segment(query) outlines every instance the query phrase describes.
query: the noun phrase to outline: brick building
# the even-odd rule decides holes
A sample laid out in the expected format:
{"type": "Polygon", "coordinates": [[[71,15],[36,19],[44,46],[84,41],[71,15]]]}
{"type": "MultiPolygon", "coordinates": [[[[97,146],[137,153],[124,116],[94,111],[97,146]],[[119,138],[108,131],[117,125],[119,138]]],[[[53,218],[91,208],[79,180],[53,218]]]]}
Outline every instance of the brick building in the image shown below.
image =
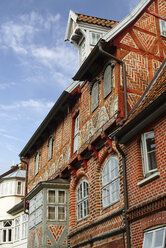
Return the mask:
{"type": "Polygon", "coordinates": [[[128,192],[128,201],[127,214],[130,225],[132,247],[165,247],[166,219],[166,167],[165,169],[166,153],[165,145],[166,139],[166,118],[165,114],[166,106],[166,59],[160,69],[139,101],[126,122],[116,135],[118,141],[123,147],[121,152],[124,158],[124,165],[126,168],[128,192]]]}
{"type": "MultiPolygon", "coordinates": [[[[27,166],[27,185],[26,208],[29,204],[29,247],[97,247],[114,247],[118,248],[127,247],[136,247],[131,234],[132,246],[130,240],[130,222],[128,209],[126,175],[123,165],[119,147],[113,139],[117,129],[128,118],[128,114],[133,108],[145,91],[166,56],[166,2],[162,0],[143,0],[126,18],[119,23],[113,21],[77,14],[71,11],[69,17],[65,39],[74,44],[77,48],[79,53],[80,67],[73,79],[75,80],[62,94],[49,113],[19,155],[27,166]]],[[[127,178],[130,175],[127,170],[127,178]]]]}

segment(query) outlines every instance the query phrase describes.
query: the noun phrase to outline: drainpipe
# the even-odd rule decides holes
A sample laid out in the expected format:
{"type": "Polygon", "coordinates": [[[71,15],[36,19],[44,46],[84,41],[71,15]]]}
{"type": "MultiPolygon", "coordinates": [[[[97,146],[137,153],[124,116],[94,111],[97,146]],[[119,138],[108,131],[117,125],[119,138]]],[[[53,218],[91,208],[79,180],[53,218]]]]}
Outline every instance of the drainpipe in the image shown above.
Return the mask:
{"type": "Polygon", "coordinates": [[[130,227],[127,217],[128,201],[128,196],[127,181],[126,164],[126,158],[124,153],[120,147],[118,143],[118,141],[115,136],[116,146],[117,150],[118,150],[122,157],[123,171],[123,178],[124,194],[124,216],[126,228],[127,244],[127,248],[131,248],[130,231],[130,227]]]}
{"type": "Polygon", "coordinates": [[[127,85],[126,70],[126,66],[125,62],[119,59],[111,54],[104,50],[103,51],[102,45],[106,42],[103,40],[101,40],[98,45],[99,49],[100,52],[110,58],[116,61],[121,65],[122,65],[123,75],[123,79],[124,95],[124,104],[125,118],[126,120],[128,113],[127,98],[127,85]]]}
{"type": "Polygon", "coordinates": [[[26,201],[25,197],[27,193],[27,189],[28,177],[28,167],[29,163],[26,161],[24,157],[21,157],[20,159],[22,163],[26,164],[26,173],[25,188],[24,203],[24,213],[27,214],[29,213],[27,212],[26,211],[26,201]]]}

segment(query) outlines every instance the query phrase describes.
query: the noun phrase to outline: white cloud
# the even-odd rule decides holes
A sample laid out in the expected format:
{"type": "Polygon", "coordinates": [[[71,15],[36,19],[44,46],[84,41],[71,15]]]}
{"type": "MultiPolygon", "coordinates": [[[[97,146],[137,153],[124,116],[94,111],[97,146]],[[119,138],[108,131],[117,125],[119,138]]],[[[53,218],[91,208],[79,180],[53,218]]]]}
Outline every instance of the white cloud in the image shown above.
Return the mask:
{"type": "Polygon", "coordinates": [[[5,105],[1,104],[0,106],[0,110],[4,110],[8,111],[16,109],[15,110],[19,109],[17,110],[24,109],[31,109],[29,110],[39,112],[43,110],[43,112],[46,108],[46,110],[51,108],[52,107],[54,103],[52,102],[47,102],[47,101],[28,99],[30,100],[24,101],[22,101],[14,103],[10,105],[5,105]]]}
{"type": "Polygon", "coordinates": [[[8,139],[16,141],[22,142],[24,141],[20,139],[11,135],[5,134],[0,132],[0,136],[1,136],[8,139]]]}
{"type": "Polygon", "coordinates": [[[10,83],[0,83],[0,90],[4,90],[14,86],[17,84],[13,82],[8,82],[10,83]]]}

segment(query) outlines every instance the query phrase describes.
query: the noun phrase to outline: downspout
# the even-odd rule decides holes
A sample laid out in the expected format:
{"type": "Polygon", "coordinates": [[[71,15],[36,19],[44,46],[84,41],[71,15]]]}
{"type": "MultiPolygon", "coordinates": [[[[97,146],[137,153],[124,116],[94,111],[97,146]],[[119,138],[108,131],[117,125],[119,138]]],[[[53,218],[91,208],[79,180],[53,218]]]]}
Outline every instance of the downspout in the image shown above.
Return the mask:
{"type": "Polygon", "coordinates": [[[25,197],[27,193],[27,189],[28,177],[28,169],[29,163],[25,160],[24,159],[26,158],[22,157],[20,159],[22,163],[26,164],[26,173],[25,188],[24,203],[24,213],[27,214],[29,213],[27,212],[26,211],[26,201],[25,197]]]}
{"type": "Polygon", "coordinates": [[[123,151],[120,147],[118,143],[118,141],[115,136],[116,146],[117,150],[118,150],[122,157],[123,171],[123,177],[124,193],[124,216],[126,228],[127,244],[127,248],[131,248],[130,229],[130,227],[129,222],[127,218],[128,202],[128,194],[127,181],[126,164],[126,159],[125,155],[123,151]]]}
{"type": "Polygon", "coordinates": [[[127,98],[127,85],[126,70],[126,66],[125,62],[119,59],[111,54],[104,50],[103,51],[102,44],[106,43],[103,41],[105,40],[101,40],[98,44],[99,50],[101,53],[112,59],[116,61],[121,65],[122,65],[123,76],[123,80],[124,94],[124,104],[125,120],[127,117],[128,113],[127,98]]]}

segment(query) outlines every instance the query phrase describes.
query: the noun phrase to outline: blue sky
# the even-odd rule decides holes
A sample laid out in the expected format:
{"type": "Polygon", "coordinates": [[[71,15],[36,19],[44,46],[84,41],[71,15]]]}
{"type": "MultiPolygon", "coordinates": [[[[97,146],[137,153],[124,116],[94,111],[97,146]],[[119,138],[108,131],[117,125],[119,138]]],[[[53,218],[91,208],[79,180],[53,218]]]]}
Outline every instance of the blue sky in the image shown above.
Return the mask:
{"type": "Polygon", "coordinates": [[[127,15],[138,4],[139,0],[104,0],[102,1],[96,0],[6,0],[0,2],[0,98],[0,175],[8,170],[13,162],[19,163],[19,159],[18,155],[23,148],[62,92],[72,81],[72,77],[78,69],[78,57],[77,52],[72,45],[64,41],[65,33],[70,8],[75,12],[119,21],[127,15]]]}

